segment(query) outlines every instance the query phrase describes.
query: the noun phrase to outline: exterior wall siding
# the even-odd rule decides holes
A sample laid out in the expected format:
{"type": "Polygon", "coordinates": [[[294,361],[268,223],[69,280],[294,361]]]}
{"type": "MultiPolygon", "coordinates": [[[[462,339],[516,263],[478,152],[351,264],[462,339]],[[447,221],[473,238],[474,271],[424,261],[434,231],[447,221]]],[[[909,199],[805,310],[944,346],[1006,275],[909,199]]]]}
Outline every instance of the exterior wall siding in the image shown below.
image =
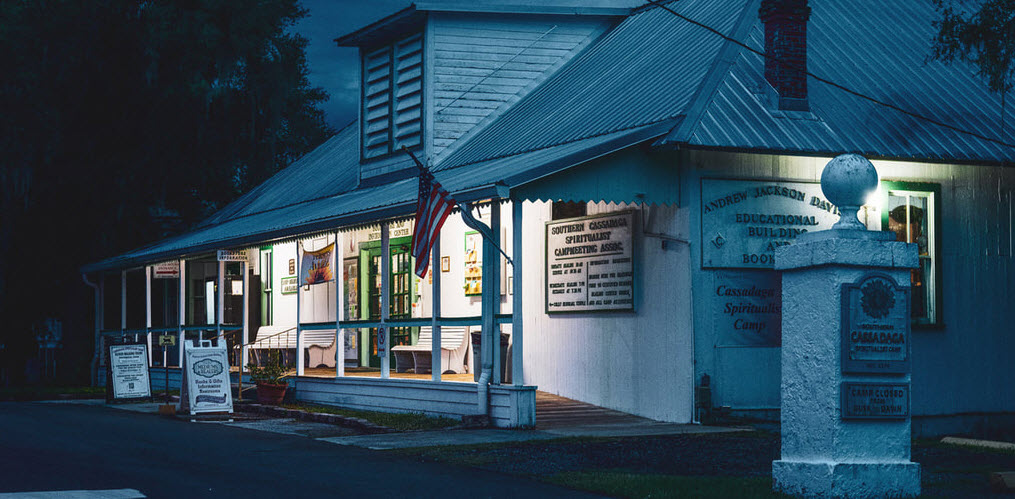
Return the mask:
{"type": "MultiPolygon", "coordinates": [[[[935,183],[941,185],[940,252],[943,325],[912,328],[912,412],[915,418],[934,418],[947,415],[1015,414],[1015,389],[1009,381],[1015,376],[1015,365],[1009,358],[1015,344],[1008,312],[1015,301],[1015,269],[1013,265],[1013,228],[1015,169],[1000,167],[919,163],[873,160],[882,180],[935,183]]],[[[714,405],[750,411],[778,408],[780,371],[779,348],[718,348],[712,318],[718,313],[713,302],[696,293],[695,307],[696,381],[705,373],[712,377],[714,405]]],[[[775,179],[819,182],[822,169],[831,158],[807,157],[687,150],[683,153],[685,205],[691,213],[693,285],[697,291],[714,289],[717,270],[701,268],[701,178],[775,179]]],[[[936,419],[932,426],[942,431],[949,426],[936,419]]],[[[881,214],[873,208],[867,213],[878,221],[881,214]]]]}
{"type": "Polygon", "coordinates": [[[550,203],[537,202],[525,204],[524,303],[525,344],[524,359],[525,385],[538,385],[540,390],[657,420],[686,423],[692,420],[692,376],[693,372],[690,270],[689,252],[686,245],[678,243],[663,245],[661,239],[644,236],[645,231],[682,239],[687,239],[688,212],[671,206],[620,205],[590,202],[589,215],[636,208],[634,239],[635,273],[635,312],[574,313],[549,315],[545,313],[546,287],[545,265],[546,259],[545,222],[550,219],[550,203]]]}
{"type": "Polygon", "coordinates": [[[433,42],[431,83],[433,95],[433,154],[438,154],[484,121],[518,100],[586,46],[608,26],[602,19],[591,19],[539,16],[519,16],[442,13],[434,15],[430,26],[433,42]]]}

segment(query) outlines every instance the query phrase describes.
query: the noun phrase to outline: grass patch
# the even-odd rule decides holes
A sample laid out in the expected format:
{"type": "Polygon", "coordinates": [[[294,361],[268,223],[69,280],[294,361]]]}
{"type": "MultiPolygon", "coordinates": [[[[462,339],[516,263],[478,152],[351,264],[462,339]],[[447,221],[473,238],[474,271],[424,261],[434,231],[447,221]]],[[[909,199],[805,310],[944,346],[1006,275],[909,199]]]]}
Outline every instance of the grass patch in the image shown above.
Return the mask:
{"type": "Polygon", "coordinates": [[[571,488],[604,494],[609,496],[636,499],[649,498],[683,498],[687,497],[704,498],[785,498],[789,496],[772,492],[772,478],[764,477],[697,477],[630,473],[615,471],[585,471],[581,472],[565,472],[544,478],[548,482],[571,488]]]}
{"type": "Polygon", "coordinates": [[[451,418],[430,416],[420,413],[392,413],[347,409],[329,406],[305,404],[283,404],[285,408],[302,410],[312,412],[332,414],[363,419],[372,423],[399,431],[432,430],[442,429],[458,425],[461,421],[451,418]]]}
{"type": "Polygon", "coordinates": [[[933,439],[913,439],[913,447],[938,448],[956,450],[963,450],[974,453],[994,454],[1015,456],[1015,450],[1011,449],[1007,449],[950,443],[946,443],[933,439]]]}

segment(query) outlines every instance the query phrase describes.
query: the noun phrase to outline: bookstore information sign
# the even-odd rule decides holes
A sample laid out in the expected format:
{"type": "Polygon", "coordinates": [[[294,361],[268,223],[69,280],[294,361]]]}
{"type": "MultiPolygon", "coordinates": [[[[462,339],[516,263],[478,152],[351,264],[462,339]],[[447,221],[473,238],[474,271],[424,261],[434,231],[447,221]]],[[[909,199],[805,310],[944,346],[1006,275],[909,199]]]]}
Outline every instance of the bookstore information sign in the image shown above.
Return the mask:
{"type": "Polygon", "coordinates": [[[801,234],[830,228],[839,218],[839,210],[825,199],[819,183],[721,179],[701,179],[701,232],[702,264],[704,268],[757,268],[770,269],[774,267],[774,249],[792,243],[801,234]]]}
{"type": "Polygon", "coordinates": [[[633,296],[634,285],[632,235],[634,216],[633,210],[586,217],[546,222],[546,313],[557,313],[601,311],[628,311],[634,309],[633,296]]]}
{"type": "Polygon", "coordinates": [[[842,316],[841,320],[842,364],[843,372],[862,373],[881,373],[904,374],[910,371],[910,323],[909,288],[900,286],[889,276],[870,272],[855,283],[842,285],[842,316]]]}

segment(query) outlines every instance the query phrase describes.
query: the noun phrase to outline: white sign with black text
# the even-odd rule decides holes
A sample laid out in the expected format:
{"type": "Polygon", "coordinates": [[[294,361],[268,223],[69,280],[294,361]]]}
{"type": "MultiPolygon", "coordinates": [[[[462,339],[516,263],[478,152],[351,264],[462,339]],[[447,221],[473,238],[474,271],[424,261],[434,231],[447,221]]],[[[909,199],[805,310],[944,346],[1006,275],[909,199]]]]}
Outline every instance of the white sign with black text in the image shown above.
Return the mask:
{"type": "Polygon", "coordinates": [[[192,414],[207,412],[233,412],[229,371],[228,354],[224,345],[217,347],[194,347],[187,341],[185,348],[185,366],[184,379],[186,394],[181,394],[181,399],[186,396],[187,406],[192,414]]]}
{"type": "Polygon", "coordinates": [[[634,222],[634,211],[625,211],[587,217],[547,222],[546,227],[546,313],[633,310],[634,275],[632,233],[634,222]]]}
{"type": "Polygon", "coordinates": [[[142,344],[109,345],[109,359],[114,399],[146,398],[151,396],[151,391],[148,364],[147,344],[142,344]]]}

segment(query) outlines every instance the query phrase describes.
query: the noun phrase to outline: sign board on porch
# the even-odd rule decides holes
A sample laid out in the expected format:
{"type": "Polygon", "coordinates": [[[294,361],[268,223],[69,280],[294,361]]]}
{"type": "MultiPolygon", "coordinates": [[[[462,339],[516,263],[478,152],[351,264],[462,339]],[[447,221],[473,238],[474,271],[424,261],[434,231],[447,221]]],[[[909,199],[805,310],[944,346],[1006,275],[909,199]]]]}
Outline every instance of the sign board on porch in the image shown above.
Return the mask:
{"type": "Polygon", "coordinates": [[[152,277],[158,279],[178,279],[180,275],[180,268],[178,259],[173,261],[163,262],[153,265],[152,268],[152,277]]]}
{"type": "Polygon", "coordinates": [[[295,275],[291,277],[286,277],[280,278],[281,290],[281,294],[293,294],[297,292],[298,286],[298,279],[295,275]]]}
{"type": "Polygon", "coordinates": [[[225,262],[247,262],[248,260],[247,252],[244,250],[217,250],[217,260],[225,262]]]}
{"type": "Polygon", "coordinates": [[[774,268],[774,248],[793,242],[802,233],[828,229],[840,219],[838,209],[825,199],[819,183],[752,180],[701,179],[701,240],[702,267],[707,268],[774,268]]]}
{"type": "Polygon", "coordinates": [[[546,313],[614,311],[634,310],[633,296],[634,284],[632,234],[634,223],[634,211],[622,211],[593,216],[546,222],[546,313]]]}
{"type": "Polygon", "coordinates": [[[184,341],[184,369],[183,374],[180,411],[189,410],[191,414],[210,412],[233,412],[228,355],[223,341],[219,347],[195,347],[184,341]]]}
{"type": "Polygon", "coordinates": [[[842,285],[841,318],[842,372],[867,373],[889,373],[904,374],[910,370],[910,287],[900,286],[890,276],[869,272],[855,283],[842,285]]]}
{"type": "Polygon", "coordinates": [[[108,381],[112,386],[112,399],[117,400],[126,400],[149,399],[151,395],[151,391],[147,347],[147,343],[128,343],[108,345],[109,373],[108,381]]]}
{"type": "Polygon", "coordinates": [[[165,334],[159,335],[159,339],[158,346],[176,346],[176,336],[172,334],[165,334]]]}

